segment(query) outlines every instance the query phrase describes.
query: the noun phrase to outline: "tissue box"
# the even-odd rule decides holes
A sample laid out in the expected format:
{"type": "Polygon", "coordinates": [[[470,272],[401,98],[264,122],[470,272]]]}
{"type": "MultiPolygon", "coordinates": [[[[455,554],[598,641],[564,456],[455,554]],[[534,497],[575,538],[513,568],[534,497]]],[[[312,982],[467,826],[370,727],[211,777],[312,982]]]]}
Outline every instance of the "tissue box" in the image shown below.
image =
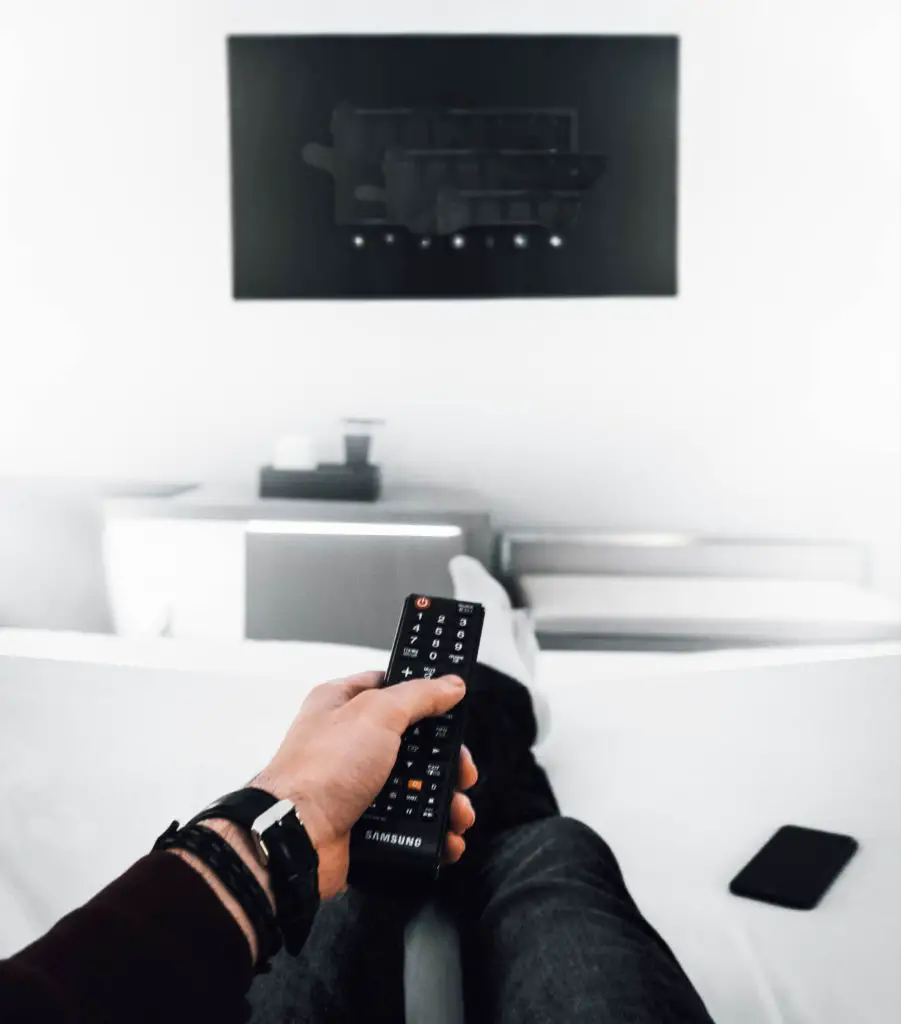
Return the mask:
{"type": "Polygon", "coordinates": [[[309,499],[333,501],[375,502],[381,494],[381,470],[373,465],[320,464],[315,470],[283,470],[268,466],[261,468],[259,493],[261,498],[298,499],[309,499]]]}

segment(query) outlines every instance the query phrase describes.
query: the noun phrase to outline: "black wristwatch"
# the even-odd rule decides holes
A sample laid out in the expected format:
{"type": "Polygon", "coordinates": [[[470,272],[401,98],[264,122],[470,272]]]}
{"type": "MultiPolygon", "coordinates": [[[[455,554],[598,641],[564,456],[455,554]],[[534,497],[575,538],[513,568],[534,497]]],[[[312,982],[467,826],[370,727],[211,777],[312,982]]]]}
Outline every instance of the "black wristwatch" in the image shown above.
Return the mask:
{"type": "Polygon", "coordinates": [[[228,820],[246,829],[249,833],[261,865],[268,868],[276,903],[276,916],[288,953],[297,955],[306,940],[319,905],[318,855],[292,802],[278,798],[258,788],[248,788],[228,794],[217,800],[193,818],[185,827],[215,818],[228,820]]]}

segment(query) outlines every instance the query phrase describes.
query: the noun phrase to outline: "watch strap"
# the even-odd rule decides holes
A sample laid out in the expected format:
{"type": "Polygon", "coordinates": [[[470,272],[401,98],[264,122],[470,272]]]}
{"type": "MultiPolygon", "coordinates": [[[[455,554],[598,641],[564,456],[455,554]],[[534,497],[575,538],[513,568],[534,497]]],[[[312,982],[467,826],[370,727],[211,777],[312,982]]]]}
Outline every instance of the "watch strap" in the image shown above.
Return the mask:
{"type": "Polygon", "coordinates": [[[186,825],[196,824],[212,818],[221,818],[242,826],[247,829],[251,829],[256,819],[279,802],[278,798],[259,788],[250,787],[227,794],[215,801],[192,818],[186,825]]]}

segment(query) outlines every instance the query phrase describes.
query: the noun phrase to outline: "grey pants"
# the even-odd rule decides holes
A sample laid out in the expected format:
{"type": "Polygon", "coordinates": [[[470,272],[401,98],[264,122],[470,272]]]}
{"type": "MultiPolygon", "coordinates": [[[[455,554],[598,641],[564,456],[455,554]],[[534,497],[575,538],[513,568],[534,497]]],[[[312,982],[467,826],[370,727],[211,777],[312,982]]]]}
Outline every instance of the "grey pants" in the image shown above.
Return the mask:
{"type": "MultiPolygon", "coordinates": [[[[434,897],[451,907],[460,927],[468,1024],[711,1024],[702,1002],[667,945],[642,916],[628,892],[614,854],[599,836],[580,822],[560,816],[550,785],[531,753],[535,727],[528,692],[516,682],[485,668],[470,685],[470,722],[466,739],[480,768],[480,781],[472,796],[479,820],[467,839],[467,852],[459,865],[445,870],[434,897]]],[[[419,903],[402,895],[377,897],[352,891],[322,906],[304,950],[296,960],[280,953],[269,974],[258,976],[250,993],[254,1024],[402,1024],[404,927],[419,903]]]]}

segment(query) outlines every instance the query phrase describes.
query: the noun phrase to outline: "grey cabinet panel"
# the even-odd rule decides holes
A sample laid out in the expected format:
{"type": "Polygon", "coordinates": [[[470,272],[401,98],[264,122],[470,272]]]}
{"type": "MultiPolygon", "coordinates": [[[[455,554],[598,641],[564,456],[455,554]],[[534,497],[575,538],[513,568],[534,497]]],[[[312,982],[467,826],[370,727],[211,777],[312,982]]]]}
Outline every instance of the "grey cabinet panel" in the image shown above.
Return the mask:
{"type": "Polygon", "coordinates": [[[447,564],[450,558],[464,551],[463,536],[441,538],[254,534],[248,533],[246,553],[246,636],[253,639],[334,642],[390,649],[403,600],[409,593],[452,594],[447,564]]]}

